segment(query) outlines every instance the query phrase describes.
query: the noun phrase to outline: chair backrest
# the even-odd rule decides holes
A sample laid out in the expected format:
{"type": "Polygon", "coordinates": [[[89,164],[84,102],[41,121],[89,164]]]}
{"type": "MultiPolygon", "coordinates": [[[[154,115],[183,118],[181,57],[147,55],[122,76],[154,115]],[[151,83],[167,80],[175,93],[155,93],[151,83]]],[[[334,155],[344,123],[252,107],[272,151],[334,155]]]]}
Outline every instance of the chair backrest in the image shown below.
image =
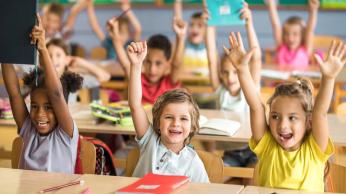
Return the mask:
{"type": "Polygon", "coordinates": [[[346,102],[342,102],[344,103],[339,104],[337,107],[336,113],[339,115],[343,115],[346,116],[346,102]]]}
{"type": "Polygon", "coordinates": [[[82,164],[82,168],[83,174],[93,174],[95,173],[96,159],[96,149],[94,145],[90,142],[82,139],[79,140],[81,141],[80,144],[81,148],[80,149],[80,157],[82,164]]]}
{"type": "Polygon", "coordinates": [[[314,48],[318,49],[327,50],[329,47],[332,41],[332,40],[336,40],[338,42],[343,40],[341,38],[336,36],[322,35],[315,35],[314,38],[313,42],[314,48]]]}
{"type": "Polygon", "coordinates": [[[92,47],[91,54],[91,59],[102,60],[106,59],[107,57],[107,52],[105,48],[101,47],[94,47],[93,49],[92,47]]]}
{"type": "MultiPolygon", "coordinates": [[[[212,183],[222,183],[223,181],[223,163],[222,159],[218,156],[211,153],[204,151],[198,150],[196,151],[199,156],[204,164],[206,170],[210,181],[212,183]]],[[[137,164],[139,157],[140,153],[138,148],[136,148],[131,150],[128,154],[128,156],[126,161],[125,176],[132,176],[134,170],[137,164]]]]}
{"type": "Polygon", "coordinates": [[[332,163],[330,163],[328,179],[329,177],[331,182],[330,186],[327,187],[331,188],[331,191],[329,192],[346,193],[346,186],[345,182],[346,172],[346,167],[338,164],[332,163]]]}
{"type": "Polygon", "coordinates": [[[16,137],[13,141],[12,146],[11,161],[11,165],[13,169],[18,169],[19,167],[19,163],[22,151],[22,148],[24,143],[22,137],[16,137]]]}
{"type": "MultiPolygon", "coordinates": [[[[96,160],[96,152],[95,148],[93,144],[89,142],[84,140],[80,140],[80,147],[81,145],[80,152],[80,157],[82,164],[83,170],[83,174],[94,174],[95,170],[96,160]]],[[[24,142],[22,137],[16,137],[13,142],[12,144],[12,148],[11,163],[12,168],[16,169],[19,167],[19,163],[21,155],[24,142]]]]}

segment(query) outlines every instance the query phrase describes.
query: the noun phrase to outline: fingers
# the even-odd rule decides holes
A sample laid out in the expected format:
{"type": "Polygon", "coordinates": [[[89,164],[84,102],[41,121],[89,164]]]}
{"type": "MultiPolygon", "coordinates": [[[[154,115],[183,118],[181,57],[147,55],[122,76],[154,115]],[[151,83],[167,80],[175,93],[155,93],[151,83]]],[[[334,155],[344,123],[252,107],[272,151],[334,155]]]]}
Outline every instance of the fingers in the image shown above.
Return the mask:
{"type": "Polygon", "coordinates": [[[341,53],[344,47],[344,45],[342,41],[340,41],[337,45],[336,49],[335,50],[334,55],[339,56],[340,56],[341,53]]]}
{"type": "Polygon", "coordinates": [[[39,13],[36,13],[37,22],[37,26],[42,27],[42,21],[40,16],[39,13]]]}
{"type": "Polygon", "coordinates": [[[323,64],[323,61],[320,55],[315,53],[314,56],[314,57],[319,65],[320,66],[324,65],[323,64]]]}
{"type": "Polygon", "coordinates": [[[229,55],[230,52],[228,48],[226,48],[223,44],[223,49],[226,55],[229,55]]]}
{"type": "Polygon", "coordinates": [[[326,56],[332,55],[333,55],[333,54],[335,50],[336,45],[336,41],[334,40],[333,40],[328,50],[328,55],[326,56]]]}
{"type": "Polygon", "coordinates": [[[237,34],[238,44],[241,50],[244,51],[244,47],[240,32],[237,32],[237,34]]]}
{"type": "Polygon", "coordinates": [[[128,47],[128,51],[131,53],[140,53],[145,51],[147,47],[146,42],[132,42],[128,47]]]}

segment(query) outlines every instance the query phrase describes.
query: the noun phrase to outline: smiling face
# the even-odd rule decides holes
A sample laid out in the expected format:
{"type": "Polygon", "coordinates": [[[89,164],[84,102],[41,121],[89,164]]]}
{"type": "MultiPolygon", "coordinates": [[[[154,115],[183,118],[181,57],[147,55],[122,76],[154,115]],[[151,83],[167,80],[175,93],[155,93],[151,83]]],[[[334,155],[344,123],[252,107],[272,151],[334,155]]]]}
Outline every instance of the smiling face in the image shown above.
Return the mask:
{"type": "Polygon", "coordinates": [[[303,31],[302,27],[298,24],[285,24],[283,28],[283,42],[286,46],[287,45],[290,50],[294,50],[298,48],[302,43],[303,35],[303,31]]]}
{"type": "Polygon", "coordinates": [[[240,90],[240,84],[238,78],[236,69],[233,66],[230,61],[225,58],[224,58],[221,63],[221,70],[220,74],[221,80],[225,88],[229,91],[232,96],[237,96],[240,90]]]}
{"type": "Polygon", "coordinates": [[[56,69],[59,76],[61,76],[65,70],[67,63],[67,56],[65,52],[62,48],[51,44],[51,45],[48,46],[48,51],[51,58],[52,62],[56,69]]]}
{"type": "Polygon", "coordinates": [[[283,96],[277,96],[272,102],[270,106],[269,120],[269,124],[271,133],[275,139],[280,145],[284,149],[288,151],[293,151],[298,149],[302,143],[304,137],[306,133],[307,125],[308,127],[308,121],[307,116],[299,99],[295,97],[283,96]]]}
{"type": "Polygon", "coordinates": [[[149,81],[150,83],[155,84],[159,82],[160,80],[165,74],[169,66],[169,62],[165,56],[164,51],[160,49],[150,48],[149,47],[148,52],[148,53],[143,63],[144,70],[144,74],[149,81]]]}
{"type": "Polygon", "coordinates": [[[56,33],[60,31],[61,25],[61,20],[60,16],[54,13],[48,12],[43,16],[43,24],[46,34],[47,37],[53,37],[56,33]]]}
{"type": "Polygon", "coordinates": [[[174,151],[179,151],[185,146],[185,141],[188,137],[191,131],[191,116],[190,111],[191,107],[187,101],[183,103],[170,103],[165,106],[160,117],[160,122],[159,126],[162,143],[168,148],[174,151]]]}
{"type": "Polygon", "coordinates": [[[191,18],[191,20],[189,24],[188,33],[188,39],[191,43],[195,44],[199,44],[203,42],[204,40],[204,38],[206,27],[202,18],[191,18]]]}
{"type": "Polygon", "coordinates": [[[48,99],[47,93],[46,89],[38,88],[31,92],[31,100],[30,117],[34,125],[38,132],[42,135],[47,135],[48,133],[52,131],[52,129],[56,127],[57,123],[57,121],[51,104],[48,99]]]}

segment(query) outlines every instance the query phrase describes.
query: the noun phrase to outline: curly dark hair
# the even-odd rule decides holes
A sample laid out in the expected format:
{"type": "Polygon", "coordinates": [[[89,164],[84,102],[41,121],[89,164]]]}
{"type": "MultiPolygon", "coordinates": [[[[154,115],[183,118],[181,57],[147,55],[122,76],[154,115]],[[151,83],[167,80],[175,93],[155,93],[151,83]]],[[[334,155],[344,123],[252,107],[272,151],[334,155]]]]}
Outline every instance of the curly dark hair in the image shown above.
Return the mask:
{"type": "Polygon", "coordinates": [[[160,118],[162,114],[163,110],[166,106],[167,105],[171,103],[183,103],[187,102],[188,103],[190,107],[190,111],[189,111],[191,119],[191,130],[189,136],[185,141],[184,143],[187,144],[191,139],[199,130],[199,109],[197,104],[194,100],[191,94],[186,91],[186,89],[175,89],[167,91],[165,93],[158,97],[158,98],[153,106],[152,110],[153,120],[153,129],[160,137],[160,118]]]}
{"type": "Polygon", "coordinates": [[[165,56],[167,60],[169,60],[171,56],[171,50],[172,48],[170,40],[164,35],[160,34],[157,34],[150,37],[147,44],[149,50],[150,49],[158,49],[163,51],[165,56]]]}
{"type": "Polygon", "coordinates": [[[202,19],[202,17],[203,13],[201,12],[196,12],[191,15],[191,19],[202,19]]]}
{"type": "MultiPolygon", "coordinates": [[[[83,79],[79,74],[68,71],[65,71],[60,78],[60,81],[63,89],[63,93],[66,103],[68,103],[68,98],[70,93],[76,92],[77,90],[81,88],[83,81],[83,79]]],[[[45,88],[45,76],[44,72],[41,68],[37,68],[37,76],[35,69],[33,70],[29,73],[24,75],[23,79],[24,85],[29,87],[31,92],[39,88],[45,88]],[[37,77],[37,85],[36,82],[36,75],[37,77]]]]}

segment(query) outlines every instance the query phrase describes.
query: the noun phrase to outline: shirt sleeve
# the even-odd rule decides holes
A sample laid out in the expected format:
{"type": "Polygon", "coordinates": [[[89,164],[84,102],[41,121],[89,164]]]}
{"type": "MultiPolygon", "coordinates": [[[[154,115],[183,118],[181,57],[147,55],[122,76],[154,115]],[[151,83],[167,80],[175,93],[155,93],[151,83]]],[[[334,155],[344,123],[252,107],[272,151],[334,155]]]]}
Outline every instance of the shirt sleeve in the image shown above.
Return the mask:
{"type": "Polygon", "coordinates": [[[325,152],[322,151],[317,143],[314,138],[312,134],[310,134],[308,138],[308,143],[313,151],[315,156],[316,156],[318,160],[322,161],[324,164],[334,152],[334,146],[330,138],[328,138],[328,144],[326,149],[325,152]]]}
{"type": "Polygon", "coordinates": [[[32,131],[33,130],[37,130],[31,126],[31,121],[30,116],[27,116],[23,124],[21,130],[20,128],[19,134],[21,137],[25,139],[26,138],[32,134],[31,130],[32,131]]]}
{"type": "Polygon", "coordinates": [[[256,143],[252,136],[249,142],[249,146],[250,148],[258,157],[260,159],[262,158],[263,154],[269,145],[272,139],[272,137],[269,131],[267,130],[259,142],[256,145],[256,143]]]}
{"type": "Polygon", "coordinates": [[[135,139],[137,142],[140,148],[141,153],[143,151],[144,151],[148,144],[151,140],[151,139],[156,138],[158,138],[158,134],[157,136],[154,130],[153,131],[153,126],[150,124],[146,132],[145,133],[142,138],[138,139],[137,135],[135,138],[135,139]]]}

